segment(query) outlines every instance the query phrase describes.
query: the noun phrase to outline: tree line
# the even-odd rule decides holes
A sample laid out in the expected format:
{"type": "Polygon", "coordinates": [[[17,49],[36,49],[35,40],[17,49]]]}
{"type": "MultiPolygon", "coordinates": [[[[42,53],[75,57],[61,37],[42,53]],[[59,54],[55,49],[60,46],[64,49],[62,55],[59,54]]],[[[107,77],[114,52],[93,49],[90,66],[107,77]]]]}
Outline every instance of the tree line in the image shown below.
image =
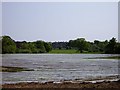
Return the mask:
{"type": "Polygon", "coordinates": [[[120,43],[118,42],[117,42],[116,38],[113,37],[113,38],[108,41],[108,40],[103,41],[95,40],[93,41],[95,42],[90,42],[85,40],[85,38],[78,38],[74,40],[70,40],[67,42],[47,42],[40,40],[32,42],[20,41],[22,42],[18,41],[15,41],[8,36],[3,36],[2,39],[2,51],[3,55],[5,53],[47,53],[51,51],[53,49],[75,49],[76,51],[81,53],[86,52],[92,53],[93,52],[101,53],[112,54],[120,54],[120,43]]]}
{"type": "Polygon", "coordinates": [[[108,41],[109,40],[102,41],[94,40],[94,42],[91,42],[87,41],[83,38],[79,38],[75,40],[71,40],[68,42],[69,48],[74,48],[78,50],[78,51],[82,53],[83,52],[97,52],[109,54],[120,54],[120,43],[118,43],[116,39],[113,37],[112,39],[108,41]]]}
{"type": "Polygon", "coordinates": [[[34,42],[28,42],[24,41],[20,42],[19,41],[15,41],[12,39],[10,38],[12,37],[7,36],[3,36],[2,39],[2,51],[3,55],[5,53],[45,53],[50,51],[51,49],[52,51],[51,43],[42,41],[43,40],[39,40],[34,42]]]}
{"type": "Polygon", "coordinates": [[[69,42],[53,42],[52,45],[53,49],[76,49],[76,51],[82,53],[84,52],[93,53],[93,52],[96,53],[94,52],[99,53],[114,54],[120,54],[120,43],[118,42],[117,42],[116,38],[113,37],[113,38],[108,41],[108,40],[103,41],[95,40],[93,41],[95,42],[90,42],[85,40],[85,38],[78,38],[74,40],[69,40],[69,42]]]}

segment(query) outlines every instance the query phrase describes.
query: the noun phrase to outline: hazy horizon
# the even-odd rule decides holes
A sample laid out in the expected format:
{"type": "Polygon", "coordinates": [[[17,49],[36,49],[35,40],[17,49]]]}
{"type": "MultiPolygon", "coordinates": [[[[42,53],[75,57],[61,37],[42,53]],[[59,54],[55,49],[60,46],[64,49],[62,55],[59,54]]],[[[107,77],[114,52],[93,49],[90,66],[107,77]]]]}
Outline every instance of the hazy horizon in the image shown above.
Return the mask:
{"type": "Polygon", "coordinates": [[[16,41],[32,41],[41,40],[50,42],[57,41],[65,41],[72,40],[78,38],[84,38],[88,41],[101,40],[99,41],[109,40],[113,37],[115,37],[118,41],[118,3],[116,2],[35,2],[37,3],[31,2],[17,2],[3,2],[2,5],[2,29],[3,27],[2,35],[7,35],[9,36],[16,41]]]}

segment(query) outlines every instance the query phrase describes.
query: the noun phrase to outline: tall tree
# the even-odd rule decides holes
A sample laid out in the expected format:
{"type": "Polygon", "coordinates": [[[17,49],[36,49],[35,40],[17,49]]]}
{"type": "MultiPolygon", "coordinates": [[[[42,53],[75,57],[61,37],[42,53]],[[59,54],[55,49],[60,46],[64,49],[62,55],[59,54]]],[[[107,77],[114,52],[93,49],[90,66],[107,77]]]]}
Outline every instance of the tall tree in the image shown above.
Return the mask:
{"type": "Polygon", "coordinates": [[[16,51],[16,45],[14,40],[13,40],[8,36],[3,36],[2,39],[2,53],[15,53],[16,51]]]}
{"type": "Polygon", "coordinates": [[[76,44],[78,49],[82,54],[83,51],[84,49],[85,51],[87,43],[84,38],[79,38],[76,40],[76,44]]]}
{"type": "Polygon", "coordinates": [[[120,43],[117,43],[115,47],[115,52],[116,54],[120,54],[120,43]]]}
{"type": "Polygon", "coordinates": [[[82,54],[83,50],[85,50],[87,47],[87,43],[84,38],[79,38],[75,40],[70,40],[69,43],[68,43],[70,47],[73,47],[78,49],[78,52],[79,50],[82,54]]]}
{"type": "Polygon", "coordinates": [[[116,40],[117,39],[113,37],[108,43],[106,46],[105,53],[107,53],[114,54],[115,52],[116,40]]]}
{"type": "Polygon", "coordinates": [[[45,46],[44,45],[44,41],[39,41],[41,40],[37,41],[36,40],[35,45],[38,50],[38,53],[42,53],[46,52],[45,46]]]}
{"type": "Polygon", "coordinates": [[[44,42],[44,46],[46,50],[46,52],[48,52],[52,50],[51,44],[46,42],[44,42]]]}

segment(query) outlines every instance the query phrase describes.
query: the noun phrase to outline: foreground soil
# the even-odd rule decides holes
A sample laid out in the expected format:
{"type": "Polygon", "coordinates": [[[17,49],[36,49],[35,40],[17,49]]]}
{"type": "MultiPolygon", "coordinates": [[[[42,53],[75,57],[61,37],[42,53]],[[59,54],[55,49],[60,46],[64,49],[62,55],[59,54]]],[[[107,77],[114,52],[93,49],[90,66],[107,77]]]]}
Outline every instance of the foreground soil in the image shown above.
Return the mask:
{"type": "Polygon", "coordinates": [[[55,88],[62,89],[67,88],[65,89],[70,88],[80,88],[78,89],[82,88],[86,89],[84,88],[106,88],[107,90],[107,88],[111,89],[116,90],[120,88],[120,81],[115,81],[117,82],[107,82],[93,83],[84,83],[86,82],[82,83],[73,83],[69,82],[57,83],[50,82],[44,83],[33,83],[35,82],[28,83],[24,83],[10,84],[6,84],[2,85],[3,90],[4,89],[9,88],[9,89],[13,89],[18,88],[16,89],[20,88],[23,89],[38,88],[44,90],[45,89],[46,90],[50,89],[48,90],[51,90],[55,88]],[[113,89],[114,88],[116,89],[113,89]]]}

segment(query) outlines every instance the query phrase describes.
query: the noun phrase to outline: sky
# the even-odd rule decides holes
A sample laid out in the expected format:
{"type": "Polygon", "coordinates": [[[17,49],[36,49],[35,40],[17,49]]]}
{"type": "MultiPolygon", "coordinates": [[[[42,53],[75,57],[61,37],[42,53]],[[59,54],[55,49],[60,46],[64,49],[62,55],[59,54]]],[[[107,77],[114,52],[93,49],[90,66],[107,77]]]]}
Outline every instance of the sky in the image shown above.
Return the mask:
{"type": "MultiPolygon", "coordinates": [[[[0,1],[0,35],[1,37],[2,35],[2,3],[0,1]]],[[[2,54],[0,56],[0,64],[2,67],[2,54]]],[[[0,53],[2,53],[2,47],[2,43],[0,43],[0,53]]],[[[2,38],[0,37],[0,41],[2,38]]],[[[2,78],[1,74],[0,77],[1,78],[2,78]]],[[[1,80],[0,83],[2,83],[1,80]]]]}
{"type": "MultiPolygon", "coordinates": [[[[118,17],[118,40],[120,43],[120,17],[118,17]]],[[[118,4],[118,16],[120,16],[120,1],[118,4]]]]}
{"type": "Polygon", "coordinates": [[[101,40],[109,40],[113,37],[118,38],[118,3],[116,2],[3,2],[2,5],[2,35],[7,35],[11,37],[13,39],[17,41],[34,41],[38,40],[49,41],[68,41],[72,39],[80,38],[84,38],[88,41],[101,40]]]}

